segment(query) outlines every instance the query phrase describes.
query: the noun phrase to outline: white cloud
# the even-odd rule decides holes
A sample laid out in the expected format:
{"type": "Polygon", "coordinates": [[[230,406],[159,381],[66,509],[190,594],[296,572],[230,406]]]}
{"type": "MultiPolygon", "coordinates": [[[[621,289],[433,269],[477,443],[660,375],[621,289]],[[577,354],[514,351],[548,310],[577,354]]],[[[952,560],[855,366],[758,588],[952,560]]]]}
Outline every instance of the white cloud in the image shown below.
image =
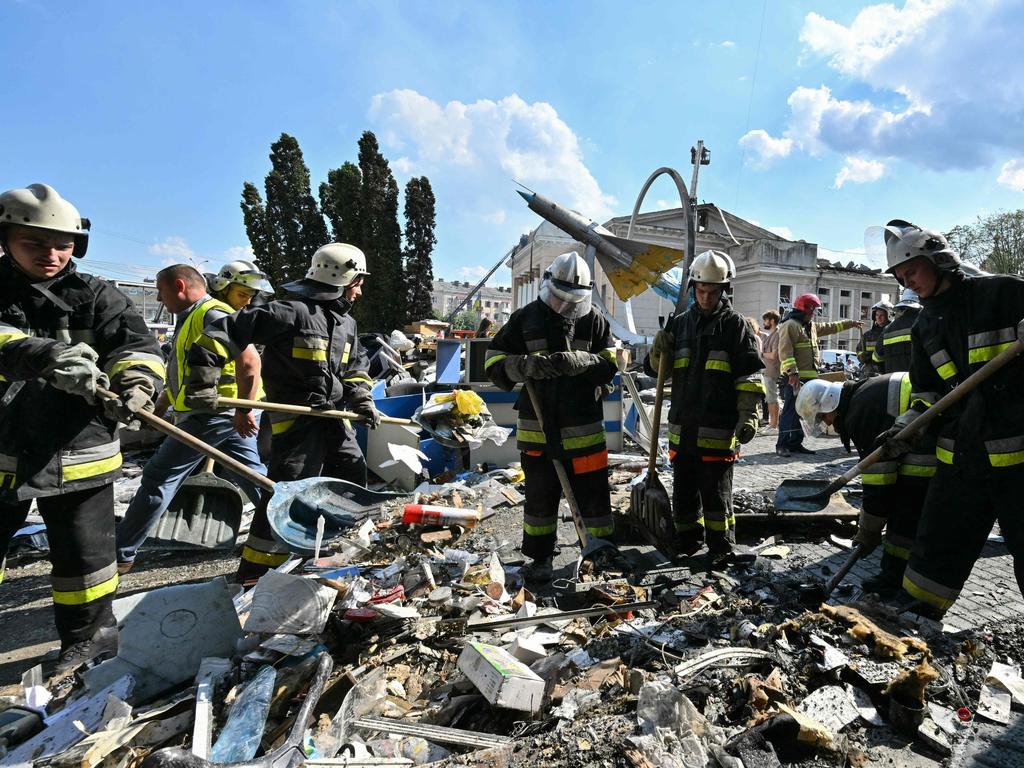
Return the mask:
{"type": "MultiPolygon", "coordinates": [[[[467,281],[474,285],[480,281],[491,269],[483,265],[461,266],[457,271],[455,280],[467,281]]],[[[503,270],[499,270],[491,276],[486,285],[507,285],[509,281],[507,271],[503,270]]]]}
{"type": "Polygon", "coordinates": [[[149,253],[162,258],[162,266],[168,266],[182,263],[195,264],[196,253],[182,236],[169,236],[161,242],[152,244],[149,248],[149,253]]]}
{"type": "Polygon", "coordinates": [[[740,146],[747,150],[752,151],[757,155],[747,162],[758,167],[767,167],[777,160],[788,156],[792,150],[793,146],[792,140],[788,138],[774,138],[762,129],[755,129],[744,135],[739,141],[740,146]]]}
{"type": "Polygon", "coordinates": [[[682,207],[678,199],[673,200],[663,199],[656,199],[655,205],[657,210],[665,210],[682,207]]]}
{"type": "Polygon", "coordinates": [[[497,210],[482,214],[481,218],[485,223],[497,225],[505,224],[508,215],[506,210],[502,209],[497,209],[497,210]]]}
{"type": "Polygon", "coordinates": [[[879,180],[883,175],[885,171],[884,163],[851,156],[847,156],[842,167],[835,177],[834,188],[839,189],[846,183],[869,183],[879,180]]]}
{"type": "Polygon", "coordinates": [[[766,229],[784,239],[789,240],[793,240],[793,234],[791,229],[786,226],[778,226],[776,227],[767,227],[766,229]]]}
{"type": "MultiPolygon", "coordinates": [[[[579,138],[549,103],[541,102],[528,103],[515,94],[496,100],[481,100],[470,103],[451,101],[443,105],[413,90],[395,90],[374,95],[368,113],[383,144],[400,156],[391,166],[403,174],[428,174],[439,201],[456,200],[459,207],[456,213],[478,219],[506,209],[513,191],[513,178],[598,221],[613,215],[616,200],[603,192],[584,162],[579,138]]],[[[519,221],[534,221],[533,214],[519,221]]]]}
{"type": "Polygon", "coordinates": [[[1024,191],[1024,159],[1019,158],[1008,161],[1002,165],[997,181],[1001,185],[1017,191],[1024,191]]]}
{"type": "Polygon", "coordinates": [[[734,48],[736,44],[733,40],[725,40],[720,43],[721,48],[728,48],[726,49],[734,48]]]}
{"type": "Polygon", "coordinates": [[[222,257],[225,262],[230,261],[239,260],[252,261],[254,257],[254,253],[251,245],[234,246],[224,251],[222,257]]]}
{"type": "Polygon", "coordinates": [[[906,0],[901,7],[884,2],[863,7],[848,25],[811,12],[806,17],[799,37],[805,48],[802,59],[824,58],[828,66],[842,77],[842,90],[871,94],[863,99],[837,97],[828,86],[796,88],[789,97],[790,119],[782,136],[810,155],[832,150],[841,154],[899,158],[935,170],[978,168],[990,164],[997,154],[1018,150],[1024,142],[1024,71],[1019,65],[1019,41],[1024,31],[1024,8],[1013,0],[906,0]]]}

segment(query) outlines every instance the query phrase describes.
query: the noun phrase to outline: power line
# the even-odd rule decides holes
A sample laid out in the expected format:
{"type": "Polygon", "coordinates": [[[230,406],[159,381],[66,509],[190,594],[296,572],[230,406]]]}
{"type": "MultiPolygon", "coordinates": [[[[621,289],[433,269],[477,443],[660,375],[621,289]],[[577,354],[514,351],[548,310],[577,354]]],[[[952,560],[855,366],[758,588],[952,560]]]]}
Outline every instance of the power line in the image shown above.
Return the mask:
{"type": "MultiPolygon", "coordinates": [[[[744,135],[749,132],[752,110],[752,105],[754,96],[765,21],[766,16],[767,0],[763,0],[762,7],[762,12],[757,45],[755,54],[755,58],[748,101],[748,105],[744,135]]],[[[736,188],[734,192],[734,206],[738,207],[738,197],[742,173],[745,163],[746,147],[742,145],[741,160],[737,171],[736,188]]]]}

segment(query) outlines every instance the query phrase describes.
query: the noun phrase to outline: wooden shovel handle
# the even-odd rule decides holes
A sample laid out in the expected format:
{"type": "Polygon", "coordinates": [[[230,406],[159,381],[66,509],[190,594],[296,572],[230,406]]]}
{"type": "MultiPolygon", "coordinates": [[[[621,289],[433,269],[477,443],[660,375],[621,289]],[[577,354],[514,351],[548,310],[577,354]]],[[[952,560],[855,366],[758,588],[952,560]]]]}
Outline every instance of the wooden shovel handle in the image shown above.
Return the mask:
{"type": "MultiPolygon", "coordinates": [[[[360,422],[365,418],[353,412],[328,409],[317,409],[312,407],[226,397],[218,397],[218,406],[225,407],[236,407],[258,409],[269,411],[327,418],[344,419],[360,422]]],[[[385,423],[406,426],[418,426],[412,420],[381,415],[381,423],[385,423]]]]}
{"type": "Polygon", "coordinates": [[[656,475],[657,456],[660,431],[662,407],[664,396],[664,391],[668,370],[668,357],[667,353],[662,353],[659,358],[658,372],[655,401],[650,432],[650,442],[648,468],[648,481],[656,475]]]}

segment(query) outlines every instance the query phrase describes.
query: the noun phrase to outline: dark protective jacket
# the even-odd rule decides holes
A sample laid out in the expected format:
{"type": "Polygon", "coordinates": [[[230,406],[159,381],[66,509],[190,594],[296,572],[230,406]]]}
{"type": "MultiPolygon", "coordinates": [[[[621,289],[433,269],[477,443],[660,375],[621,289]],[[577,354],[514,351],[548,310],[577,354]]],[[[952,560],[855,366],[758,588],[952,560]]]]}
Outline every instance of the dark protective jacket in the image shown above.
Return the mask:
{"type": "MultiPolygon", "coordinates": [[[[669,412],[669,453],[695,453],[708,460],[720,459],[733,460],[740,451],[735,432],[739,415],[738,398],[746,395],[754,402],[765,396],[765,388],[759,372],[764,366],[760,358],[756,340],[743,317],[733,310],[729,301],[724,296],[714,311],[706,316],[696,304],[668,321],[665,329],[674,336],[671,406],[669,412]]],[[[656,375],[648,359],[645,364],[649,372],[656,375]]]]}
{"type": "Polygon", "coordinates": [[[920,311],[912,308],[908,308],[883,330],[881,343],[877,345],[874,352],[873,361],[880,366],[881,370],[886,373],[891,373],[910,370],[912,345],[911,330],[920,311]]]}
{"type": "Polygon", "coordinates": [[[121,457],[116,423],[104,417],[100,405],[90,406],[83,398],[58,390],[40,379],[56,348],[84,341],[99,353],[98,367],[109,375],[112,390],[119,393],[121,375],[128,370],[145,372],[159,393],[166,371],[158,344],[130,300],[113,285],[94,276],[78,272],[73,261],[54,280],[32,284],[7,256],[0,258],[0,501],[8,502],[71,492],[108,484],[120,475],[121,457]]]}
{"type": "MultiPolygon", "coordinates": [[[[205,366],[220,368],[235,358],[250,344],[263,345],[262,362],[262,379],[269,401],[306,406],[321,409],[338,407],[360,392],[364,394],[373,383],[367,372],[368,362],[358,340],[356,322],[350,313],[351,303],[343,299],[323,301],[295,297],[245,309],[210,323],[189,352],[188,360],[193,372],[205,366]]],[[[280,433],[294,422],[294,418],[277,414],[273,417],[275,433],[280,433]]]]}
{"type": "Polygon", "coordinates": [[[512,314],[490,343],[485,368],[491,381],[502,390],[510,391],[517,385],[506,373],[504,360],[511,355],[545,354],[573,350],[591,352],[601,358],[582,374],[535,381],[535,389],[541,404],[544,427],[542,431],[526,389],[522,388],[515,406],[517,413],[517,446],[521,451],[546,453],[549,458],[573,458],[606,452],[603,406],[603,396],[617,369],[607,321],[593,310],[576,321],[568,320],[537,299],[512,314]]]}
{"type": "Polygon", "coordinates": [[[863,332],[857,350],[858,358],[862,364],[866,365],[879,362],[874,357],[877,346],[881,340],[885,327],[872,323],[871,327],[863,332]]]}
{"type": "MultiPolygon", "coordinates": [[[[910,372],[914,387],[913,406],[921,411],[961,382],[1017,339],[1016,327],[1024,315],[1024,279],[1016,276],[994,275],[967,277],[956,271],[952,274],[953,286],[942,293],[922,301],[923,308],[912,330],[912,360],[910,372]]],[[[936,455],[940,463],[956,465],[973,477],[983,477],[993,471],[1024,464],[1024,358],[1018,357],[941,415],[931,431],[937,436],[936,455]]]]}

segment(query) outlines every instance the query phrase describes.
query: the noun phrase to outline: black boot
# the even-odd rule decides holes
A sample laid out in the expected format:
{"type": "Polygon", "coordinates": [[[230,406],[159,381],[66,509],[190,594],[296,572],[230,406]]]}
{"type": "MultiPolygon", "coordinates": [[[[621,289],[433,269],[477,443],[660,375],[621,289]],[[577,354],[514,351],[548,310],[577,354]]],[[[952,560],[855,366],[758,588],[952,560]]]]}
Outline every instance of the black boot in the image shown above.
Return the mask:
{"type": "Polygon", "coordinates": [[[896,596],[901,588],[902,584],[902,576],[883,570],[874,576],[863,580],[862,585],[864,592],[877,594],[884,600],[890,599],[896,596]]]}
{"type": "Polygon", "coordinates": [[[525,582],[535,584],[547,583],[551,581],[553,574],[553,561],[551,556],[535,559],[520,570],[525,582]]]}
{"type": "Polygon", "coordinates": [[[118,634],[116,626],[99,628],[91,638],[68,646],[61,650],[55,670],[55,674],[60,675],[71,671],[86,663],[95,659],[104,660],[115,657],[118,650],[118,634]]]}

